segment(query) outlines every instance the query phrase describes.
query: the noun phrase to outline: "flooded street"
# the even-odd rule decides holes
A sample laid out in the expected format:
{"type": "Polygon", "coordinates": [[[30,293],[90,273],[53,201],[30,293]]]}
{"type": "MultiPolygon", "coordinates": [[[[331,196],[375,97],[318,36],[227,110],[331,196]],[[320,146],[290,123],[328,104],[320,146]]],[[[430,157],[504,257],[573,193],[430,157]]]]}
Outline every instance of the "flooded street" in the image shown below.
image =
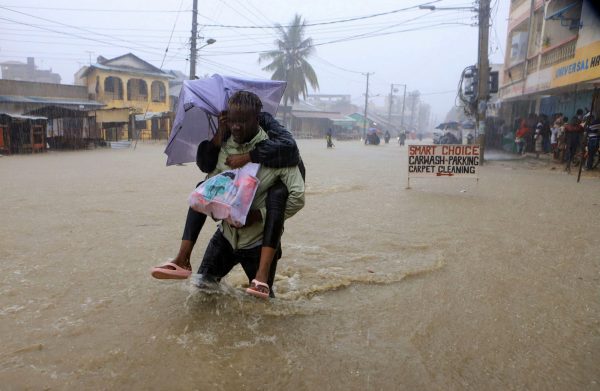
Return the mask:
{"type": "MultiPolygon", "coordinates": [[[[494,161],[481,168],[479,180],[444,178],[410,180],[412,189],[406,190],[406,148],[393,143],[369,148],[358,142],[337,142],[335,150],[326,150],[324,140],[299,140],[299,146],[307,168],[306,207],[286,223],[275,291],[278,299],[265,303],[244,294],[246,278],[239,266],[226,278],[220,293],[199,292],[188,282],[159,281],[150,278],[149,268],[176,255],[187,209],[186,198],[202,176],[194,164],[165,167],[164,144],[143,144],[135,150],[101,150],[0,157],[1,192],[0,261],[4,269],[0,277],[0,385],[4,389],[289,390],[600,390],[600,179],[586,176],[577,185],[576,178],[548,165],[526,161],[494,161]]],[[[208,221],[191,258],[196,270],[216,224],[208,221]]]]}

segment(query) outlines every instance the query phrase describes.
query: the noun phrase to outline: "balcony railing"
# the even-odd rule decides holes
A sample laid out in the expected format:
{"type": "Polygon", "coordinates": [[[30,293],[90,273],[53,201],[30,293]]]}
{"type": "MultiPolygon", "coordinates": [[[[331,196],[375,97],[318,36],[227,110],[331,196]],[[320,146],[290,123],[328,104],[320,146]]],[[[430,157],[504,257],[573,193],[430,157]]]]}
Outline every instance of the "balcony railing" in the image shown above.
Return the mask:
{"type": "Polygon", "coordinates": [[[539,55],[536,55],[536,56],[527,60],[527,75],[529,75],[537,71],[538,69],[538,63],[539,55]]]}
{"type": "Polygon", "coordinates": [[[540,69],[548,68],[553,65],[574,57],[575,53],[577,39],[576,35],[568,42],[561,44],[542,53],[540,69]]]}

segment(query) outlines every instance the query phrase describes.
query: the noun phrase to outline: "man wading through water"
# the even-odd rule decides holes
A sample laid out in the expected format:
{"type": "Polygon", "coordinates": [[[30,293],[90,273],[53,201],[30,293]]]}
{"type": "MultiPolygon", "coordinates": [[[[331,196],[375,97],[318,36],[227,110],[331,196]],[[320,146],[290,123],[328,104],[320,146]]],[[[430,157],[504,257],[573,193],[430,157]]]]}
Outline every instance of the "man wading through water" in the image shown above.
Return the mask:
{"type": "MultiPolygon", "coordinates": [[[[247,293],[263,298],[274,297],[272,287],[277,261],[281,257],[280,240],[283,228],[283,220],[293,214],[286,206],[288,192],[292,198],[291,188],[279,180],[264,182],[261,178],[265,173],[277,174],[281,171],[299,169],[304,178],[304,168],[295,143],[290,133],[267,113],[259,113],[262,104],[257,96],[248,92],[240,91],[232,96],[229,102],[230,108],[228,115],[224,114],[219,117],[219,129],[212,141],[204,141],[198,146],[197,163],[202,172],[210,172],[209,177],[227,169],[238,168],[251,161],[261,163],[261,168],[257,174],[261,182],[245,227],[238,229],[222,222],[219,230],[223,233],[245,233],[257,230],[260,225],[261,238],[238,249],[251,258],[263,243],[260,253],[260,262],[253,266],[253,261],[240,261],[249,278],[253,280],[247,293]],[[238,144],[235,140],[240,132],[240,127],[247,126],[249,135],[255,133],[249,142],[238,144]],[[266,198],[266,216],[264,207],[257,206],[260,191],[265,192],[268,187],[268,194],[259,198],[266,198]],[[266,135],[261,126],[268,132],[268,138],[261,136],[266,135]],[[260,135],[260,140],[252,141],[260,135]],[[229,139],[230,131],[234,136],[229,139]]],[[[155,278],[166,279],[177,279],[188,278],[191,274],[190,255],[207,216],[190,208],[188,212],[180,249],[176,258],[171,261],[152,269],[152,274],[155,278]]],[[[218,280],[228,272],[237,262],[219,276],[212,273],[201,278],[218,280]]],[[[213,238],[212,243],[218,235],[218,231],[213,238]]],[[[292,204],[298,200],[293,199],[292,204]]]]}

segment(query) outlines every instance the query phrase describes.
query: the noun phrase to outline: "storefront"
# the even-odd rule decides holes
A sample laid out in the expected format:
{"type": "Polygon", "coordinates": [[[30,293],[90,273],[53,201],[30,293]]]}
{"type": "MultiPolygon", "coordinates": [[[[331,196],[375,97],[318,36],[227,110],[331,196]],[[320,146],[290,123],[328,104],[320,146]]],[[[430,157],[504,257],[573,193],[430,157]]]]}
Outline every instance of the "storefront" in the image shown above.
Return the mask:
{"type": "Polygon", "coordinates": [[[22,115],[16,114],[0,113],[0,151],[7,154],[32,153],[45,151],[46,147],[46,130],[47,118],[45,117],[22,115]]]}

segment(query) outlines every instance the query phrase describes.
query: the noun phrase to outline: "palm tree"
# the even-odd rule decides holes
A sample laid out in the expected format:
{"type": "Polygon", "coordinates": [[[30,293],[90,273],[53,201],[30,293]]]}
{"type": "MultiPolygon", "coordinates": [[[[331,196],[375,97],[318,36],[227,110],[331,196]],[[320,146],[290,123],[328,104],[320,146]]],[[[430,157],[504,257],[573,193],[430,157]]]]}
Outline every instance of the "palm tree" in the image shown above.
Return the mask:
{"type": "MultiPolygon", "coordinates": [[[[259,59],[259,63],[270,61],[271,62],[262,69],[266,71],[273,72],[271,80],[283,80],[287,82],[287,86],[283,97],[285,107],[290,101],[293,105],[299,98],[301,94],[304,100],[308,92],[307,81],[313,89],[318,90],[319,86],[317,77],[313,68],[306,59],[315,52],[313,44],[312,38],[305,38],[305,27],[306,22],[300,15],[296,14],[292,22],[285,28],[277,23],[276,27],[279,38],[274,42],[277,49],[260,54],[259,59]]],[[[284,111],[284,122],[285,124],[286,113],[284,111]]]]}

